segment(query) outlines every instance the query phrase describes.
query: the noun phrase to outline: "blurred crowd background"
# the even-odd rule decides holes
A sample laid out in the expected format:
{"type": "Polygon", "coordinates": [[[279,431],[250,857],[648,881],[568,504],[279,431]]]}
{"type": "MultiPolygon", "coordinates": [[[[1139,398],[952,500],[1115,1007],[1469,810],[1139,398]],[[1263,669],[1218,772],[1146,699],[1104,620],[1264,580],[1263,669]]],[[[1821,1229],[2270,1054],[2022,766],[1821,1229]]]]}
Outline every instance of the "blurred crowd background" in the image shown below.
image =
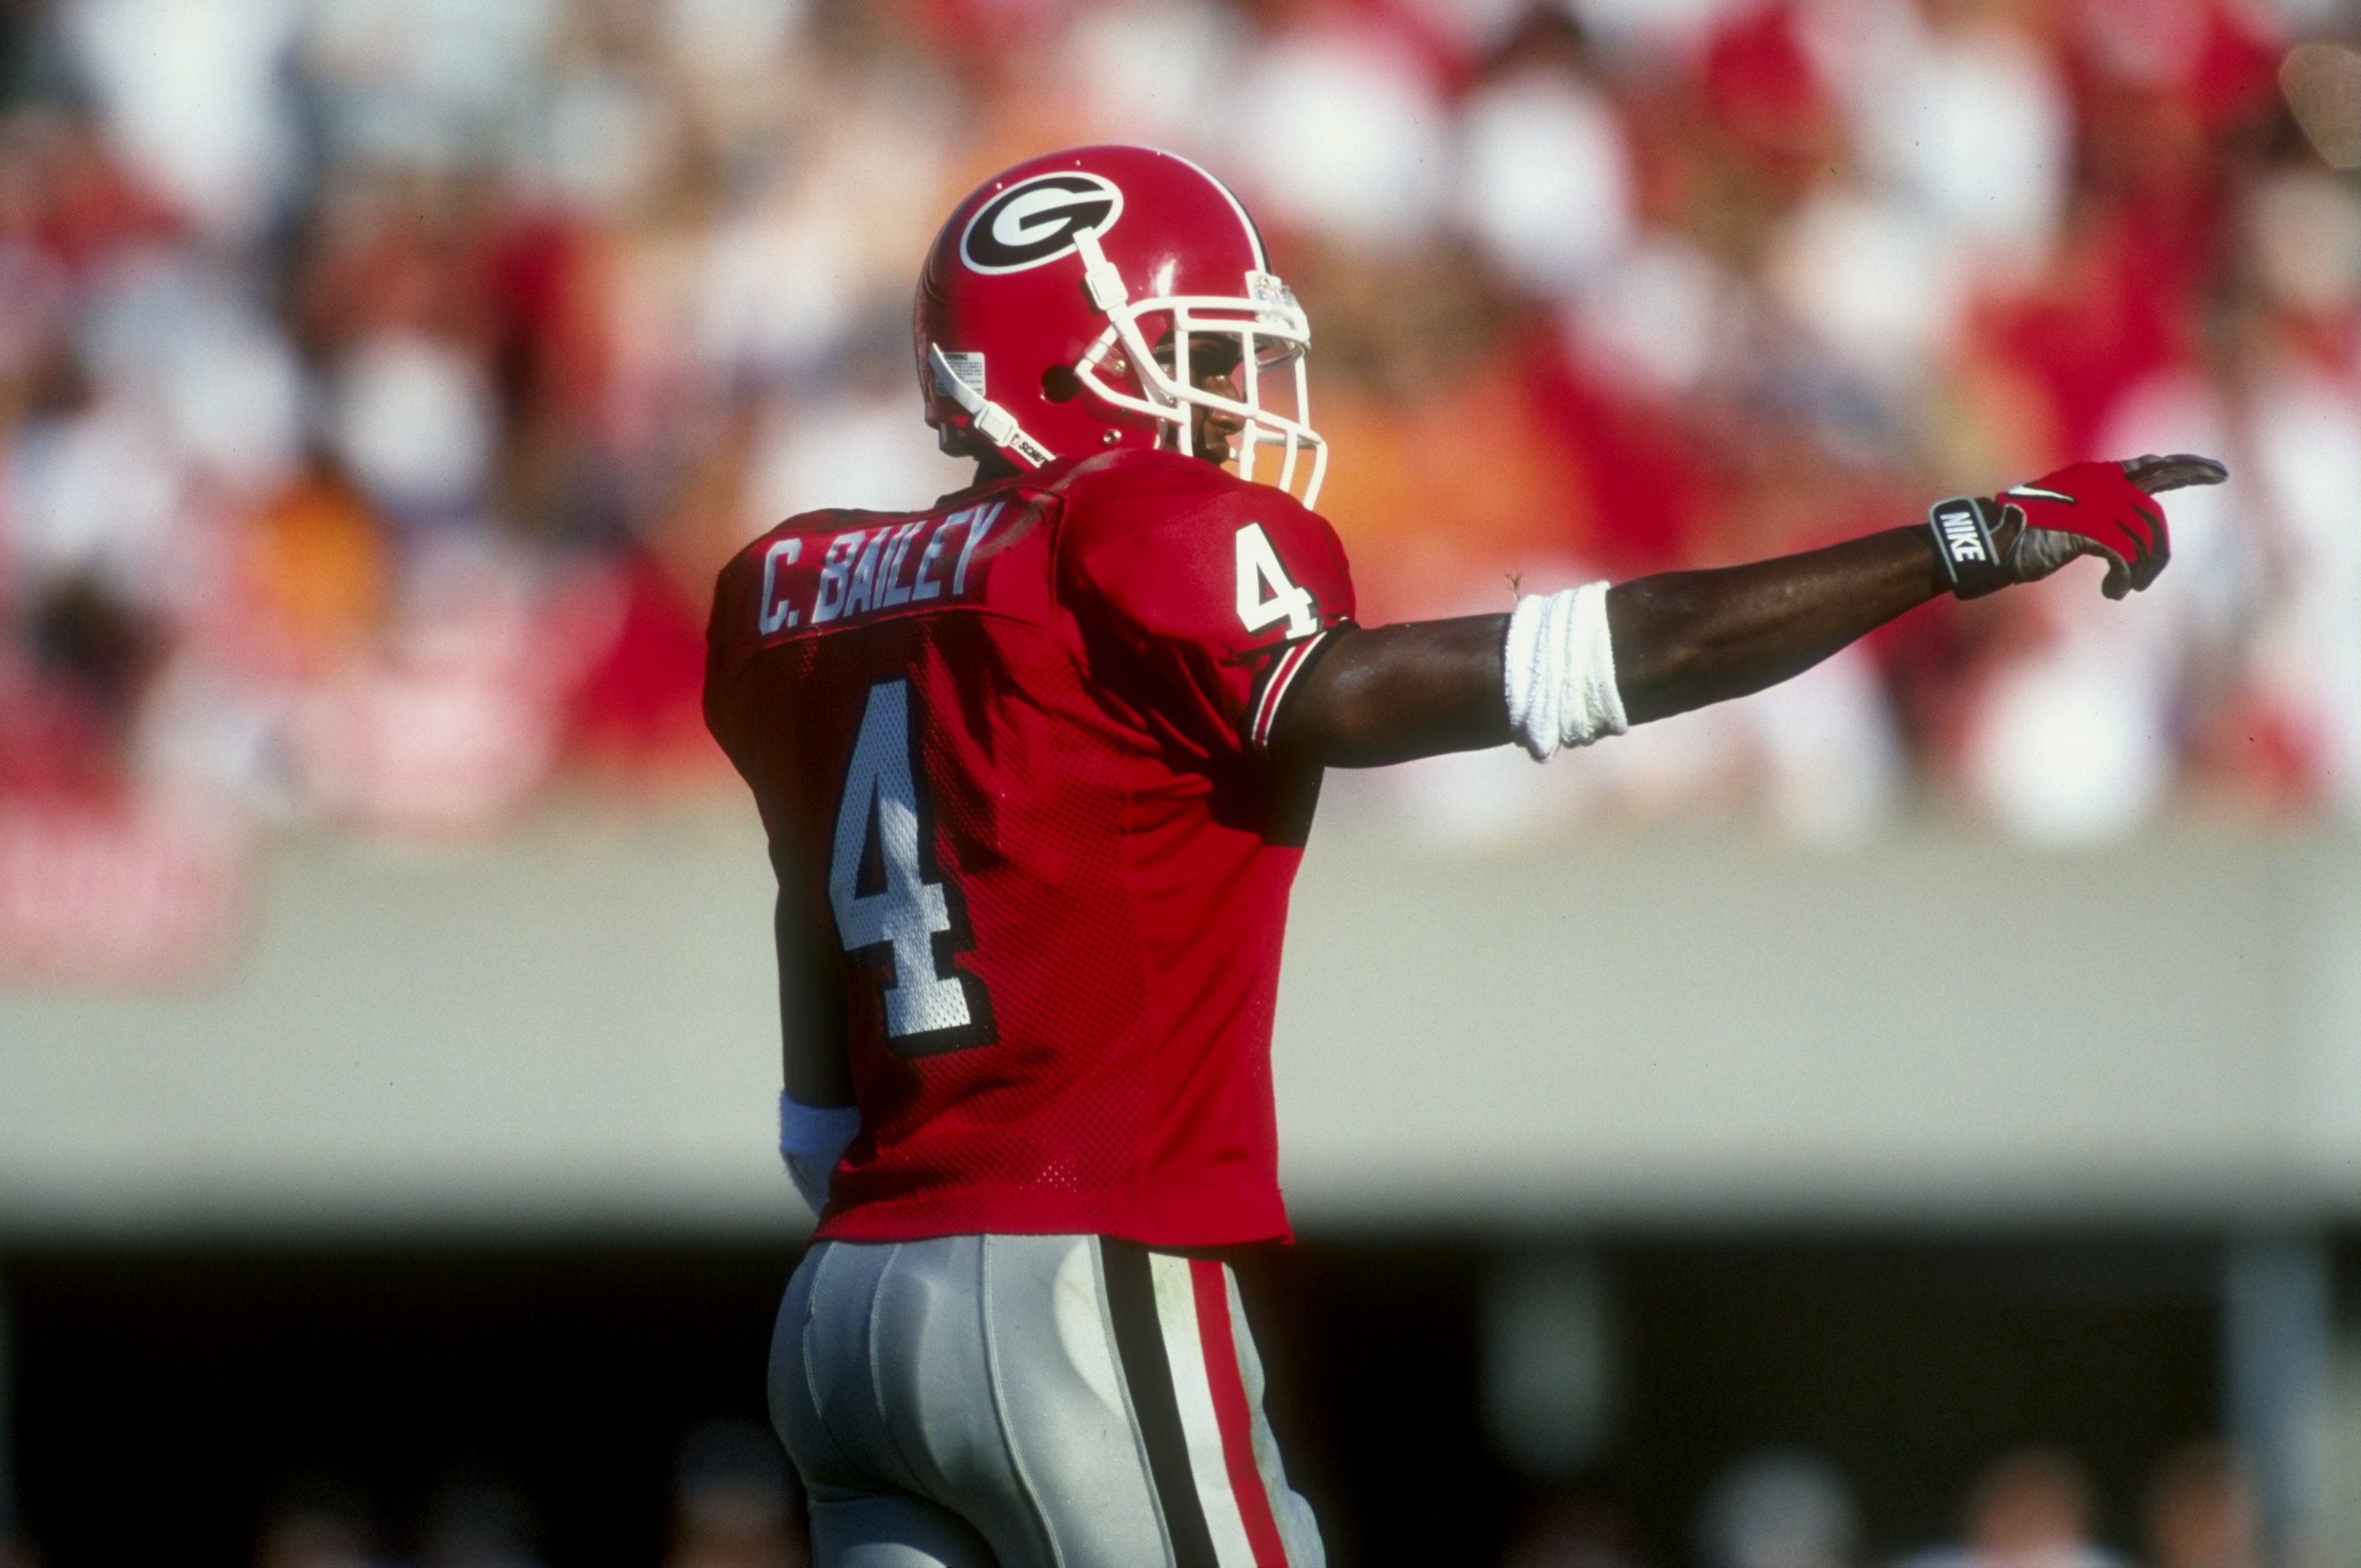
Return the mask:
{"type": "MultiPolygon", "coordinates": [[[[1367,620],[1506,609],[1515,590],[1809,548],[2083,458],[2189,449],[2225,458],[2232,483],[2172,499],[2177,564],[2139,602],[2105,603],[2092,565],[2038,590],[1927,607],[1791,685],[1536,769],[1509,751],[1334,782],[1330,807],[1455,843],[1700,821],[1841,844],[1924,818],[2053,846],[2213,821],[2350,830],[2361,808],[2361,0],[0,0],[0,981],[46,1001],[52,981],[135,987],[203,974],[242,935],[259,850],[296,835],[479,840],[577,802],[642,823],[686,806],[754,829],[697,708],[710,580],[739,543],[810,505],[920,506],[967,479],[920,422],[907,322],[915,265],[951,203],[992,171],[1060,144],[1136,139],[1191,155],[1245,194],[1313,323],[1312,415],[1334,449],[1323,506],[1350,548],[1367,620]]],[[[2018,1452],[1929,1397],[1911,1440],[1972,1432],[1925,1486],[1798,1452],[1763,1452],[1710,1478],[1661,1477],[1644,1530],[1613,1496],[1510,1477],[1471,1415],[1440,1447],[1482,1493],[1483,1560],[1515,1568],[1870,1568],[1927,1540],[1864,1524],[1855,1500],[1957,1487],[1960,1537],[1900,1568],[2306,1568],[2220,1446],[2154,1452],[2236,1420],[2206,1325],[2136,1358],[2070,1342],[2126,1448],[2092,1437],[2018,1452]],[[2202,1392],[2147,1400],[2159,1366],[2202,1392]]],[[[302,1439],[214,1341],[90,1308],[144,1295],[116,1283],[44,1309],[38,1255],[18,1284],[26,1495],[98,1531],[246,1455],[225,1423],[302,1439]]],[[[1431,1374],[1430,1414],[1482,1383],[1477,1315],[1313,1243],[1273,1313],[1300,1365],[1364,1333],[1285,1431],[1359,1449],[1312,1490],[1380,1561],[1438,1463],[1370,1388],[1431,1374]]],[[[285,1487],[235,1520],[258,1568],[521,1568],[564,1560],[555,1486],[468,1475],[387,1502],[385,1476],[446,1461],[420,1447],[285,1487]]],[[[170,992],[156,1014],[25,1006],[27,1057],[134,1065],[89,1092],[130,1129],[282,1115],[269,1051],[192,1068],[170,992]]],[[[802,1562],[798,1498],[744,1408],[679,1446],[664,1538],[674,1568],[775,1568],[802,1562]]],[[[1697,1419],[1756,1392],[1778,1412],[1920,1397],[1956,1347],[1890,1350],[1917,1305],[1852,1335],[1872,1374],[1778,1386],[1772,1357],[1711,1363],[1653,1453],[1730,1454],[1697,1419]]],[[[372,1429],[423,1365],[462,1393],[521,1354],[438,1360],[401,1258],[367,1277],[408,1361],[359,1399],[350,1361],[294,1356],[269,1375],[372,1429]]],[[[595,1370],[549,1379],[613,1417],[612,1379],[709,1332],[631,1323],[595,1370]]],[[[169,1137],[139,1158],[186,1177],[201,1244],[237,1237],[239,1189],[169,1137]]],[[[362,1001],[455,983],[389,950],[335,971],[362,1001]]],[[[390,1105],[425,1076],[504,1047],[454,1035],[386,1068],[390,1105]]],[[[590,1080],[652,1045],[627,1016],[566,1064],[590,1080]]],[[[246,1317],[298,1338],[284,1291],[215,1300],[220,1338],[246,1317]]],[[[721,1382],[756,1401],[767,1277],[721,1382]]],[[[515,1450],[622,1464],[591,1420],[515,1450]]],[[[2006,1106],[2010,1117],[2115,1092],[2081,1079],[2006,1106]]],[[[0,1420],[0,1568],[30,1560],[9,1538],[7,1423],[0,1420]]],[[[693,991],[708,972],[673,954],[650,992],[693,991]]],[[[288,1034],[284,1058],[343,1052],[345,1036],[288,1034]]],[[[451,1159],[423,1115],[398,1157],[451,1159]]],[[[520,1134],[573,1113],[564,1094],[516,1113],[520,1134]]],[[[2033,1332],[1998,1341],[1992,1365],[2037,1362],[2033,1332]]],[[[1931,1076],[1925,1101],[1972,1099],[1976,1078],[1931,1076]]],[[[2195,872],[2173,884],[2200,918],[2217,889],[2195,872]]],[[[573,1405],[484,1396],[568,1426],[573,1405]]],[[[2280,1026],[2239,1010],[2241,1046],[2280,1026]]],[[[653,1496],[665,1461],[626,1455],[653,1496]]]]}
{"type": "MultiPolygon", "coordinates": [[[[2216,1352],[2267,1331],[2273,1358],[2306,1359],[2278,1307],[2253,1314],[2256,1254],[2194,1233],[1872,1239],[1528,1236],[1443,1242],[1396,1227],[1389,1239],[1327,1237],[1239,1258],[1237,1275],[1271,1373],[1267,1402],[1293,1486],[1312,1502],[1337,1568],[2347,1568],[2355,1562],[2350,1447],[2289,1463],[2284,1430],[2248,1419],[2257,1365],[2216,1352]]],[[[763,1418],[763,1365],[790,1245],[569,1246],[543,1231],[473,1245],[446,1229],[427,1245],[69,1246],[18,1245],[5,1257],[14,1411],[0,1410],[0,1568],[803,1568],[811,1560],[806,1499],[763,1418]]],[[[2341,1297],[2361,1277],[2348,1234],[2326,1260],[2341,1297]]],[[[2348,1383],[2332,1423],[2352,1432],[2348,1383]]]]}
{"type": "MultiPolygon", "coordinates": [[[[258,1519],[252,1561],[255,1568],[543,1568],[551,1561],[536,1508],[527,1492],[501,1477],[459,1474],[434,1486],[413,1519],[387,1519],[364,1489],[325,1475],[302,1475],[287,1480],[258,1519]]],[[[800,1486],[770,1431],[741,1421],[717,1420],[695,1428],[682,1440],[670,1487],[662,1568],[808,1568],[812,1557],[800,1486]]]]}
{"type": "Polygon", "coordinates": [[[1445,831],[1670,817],[1766,821],[1809,838],[1855,838],[1905,815],[1957,812],[2046,842],[2107,839],[2175,813],[2350,820],[2361,793],[2361,203],[2298,125],[2279,82],[2290,48],[2355,34],[2346,0],[12,0],[0,16],[0,942],[19,970],[170,970],[220,938],[257,837],[318,826],[403,835],[492,829],[569,789],[631,801],[727,786],[696,713],[703,606],[717,564],[772,521],[814,503],[920,506],[962,479],[919,423],[906,323],[915,261],[957,195],[998,167],[1061,143],[1138,139],[1190,153],[1244,192],[1315,323],[1313,411],[1336,453],[1323,507],[1348,542],[1368,620],[1506,606],[1512,585],[1730,562],[1912,521],[1936,495],[1995,488],[2075,458],[2189,448],[2224,456],[2234,483],[2175,499],[2176,567],[2140,604],[2105,605],[2094,581],[1919,613],[1773,696],[1665,725],[1548,773],[1447,762],[1361,786],[1365,796],[1445,831]]]}
{"type": "MultiPolygon", "coordinates": [[[[2130,1513],[2136,1534],[2124,1552],[2100,1541],[2098,1499],[2081,1463],[2061,1449],[2029,1447],[2001,1453],[1975,1478],[1960,1505],[1957,1537],[1884,1560],[1869,1552],[1853,1491],[1840,1469],[1807,1449],[1765,1449],[1728,1464],[1701,1498],[1688,1541],[1652,1544],[1607,1494],[1579,1488],[1538,1494],[1496,1557],[1488,1551],[1491,1523],[1469,1519],[1462,1568],[1650,1568],[1671,1562],[1703,1568],[2261,1568],[2269,1562],[2253,1498],[2233,1452],[2202,1441],[2173,1452],[2160,1464],[2130,1513]]],[[[547,1558],[533,1504],[523,1491],[500,1479],[459,1475],[433,1489],[414,1520],[386,1520],[362,1492],[317,1476],[284,1484],[258,1523],[253,1568],[542,1568],[547,1558]]],[[[811,1546],[800,1487],[767,1431],[720,1420],[692,1431],[684,1441],[673,1482],[663,1568],[808,1568],[811,1546]]]]}

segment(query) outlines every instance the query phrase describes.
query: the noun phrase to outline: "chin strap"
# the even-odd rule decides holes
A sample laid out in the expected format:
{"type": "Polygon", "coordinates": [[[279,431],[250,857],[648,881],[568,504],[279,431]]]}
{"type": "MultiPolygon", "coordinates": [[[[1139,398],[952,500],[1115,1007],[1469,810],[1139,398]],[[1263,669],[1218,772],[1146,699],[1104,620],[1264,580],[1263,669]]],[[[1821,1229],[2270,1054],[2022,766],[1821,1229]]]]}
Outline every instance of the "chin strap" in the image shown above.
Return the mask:
{"type": "Polygon", "coordinates": [[[1076,232],[1073,236],[1076,251],[1084,263],[1084,286],[1092,302],[1100,313],[1111,317],[1115,309],[1128,302],[1128,291],[1117,269],[1106,258],[1095,228],[1085,228],[1076,232]]]}
{"type": "Polygon", "coordinates": [[[998,447],[1009,451],[1031,467],[1038,468],[1054,460],[1056,455],[1027,434],[1005,409],[983,397],[979,389],[961,377],[939,346],[929,342],[928,354],[936,387],[969,414],[975,429],[998,447]]]}

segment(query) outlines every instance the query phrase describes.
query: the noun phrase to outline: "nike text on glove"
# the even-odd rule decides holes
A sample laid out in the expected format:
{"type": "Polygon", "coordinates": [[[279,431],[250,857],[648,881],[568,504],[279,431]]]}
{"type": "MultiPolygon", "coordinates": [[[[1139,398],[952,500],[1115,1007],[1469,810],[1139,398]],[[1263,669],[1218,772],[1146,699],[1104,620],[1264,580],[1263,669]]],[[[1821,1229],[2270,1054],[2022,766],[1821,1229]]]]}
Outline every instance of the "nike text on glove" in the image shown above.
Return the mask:
{"type": "Polygon", "coordinates": [[[2169,561],[2169,540],[2162,505],[2153,493],[2193,484],[2217,484],[2227,476],[2222,465],[2202,457],[2180,454],[2170,457],[2147,456],[2123,463],[2078,463],[1993,498],[1955,497],[1930,507],[1929,526],[1955,596],[1973,598],[2010,584],[2039,580],[2081,554],[2099,555],[2110,563],[2102,590],[2112,599],[2148,587],[2169,561]]]}

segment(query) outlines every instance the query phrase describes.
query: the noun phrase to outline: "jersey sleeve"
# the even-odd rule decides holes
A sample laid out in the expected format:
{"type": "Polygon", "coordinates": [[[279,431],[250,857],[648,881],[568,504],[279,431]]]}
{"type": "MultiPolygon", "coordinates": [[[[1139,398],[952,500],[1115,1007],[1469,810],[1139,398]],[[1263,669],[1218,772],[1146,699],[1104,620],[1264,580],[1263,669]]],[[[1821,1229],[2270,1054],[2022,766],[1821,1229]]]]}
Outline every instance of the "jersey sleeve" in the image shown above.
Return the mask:
{"type": "Polygon", "coordinates": [[[1172,515],[1094,539],[1086,535],[1071,546],[1061,575],[1068,602],[1094,656],[1094,676],[1123,680],[1126,696],[1151,726],[1209,759],[1260,754],[1290,688],[1332,630],[1353,616],[1354,595],[1344,547],[1326,521],[1269,487],[1239,484],[1172,515]]]}

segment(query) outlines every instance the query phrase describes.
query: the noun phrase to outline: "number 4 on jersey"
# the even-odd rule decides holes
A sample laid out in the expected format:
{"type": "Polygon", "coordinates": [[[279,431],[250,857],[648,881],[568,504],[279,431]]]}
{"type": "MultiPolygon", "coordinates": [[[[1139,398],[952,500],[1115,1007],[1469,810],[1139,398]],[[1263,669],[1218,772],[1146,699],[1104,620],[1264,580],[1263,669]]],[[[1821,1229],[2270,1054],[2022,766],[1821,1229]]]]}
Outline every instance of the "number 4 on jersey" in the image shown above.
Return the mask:
{"type": "Polygon", "coordinates": [[[1259,522],[1246,524],[1236,532],[1236,611],[1246,631],[1257,632],[1284,618],[1288,622],[1287,635],[1290,641],[1310,636],[1320,630],[1320,615],[1312,593],[1290,580],[1259,522]]]}
{"type": "Polygon", "coordinates": [[[891,977],[882,992],[888,1045],[907,1058],[985,1044],[994,1036],[988,994],[980,981],[956,968],[951,957],[973,945],[961,893],[934,865],[933,828],[917,763],[919,747],[910,682],[898,678],[876,683],[868,693],[836,817],[828,889],[842,946],[855,965],[887,967],[891,977]]]}

